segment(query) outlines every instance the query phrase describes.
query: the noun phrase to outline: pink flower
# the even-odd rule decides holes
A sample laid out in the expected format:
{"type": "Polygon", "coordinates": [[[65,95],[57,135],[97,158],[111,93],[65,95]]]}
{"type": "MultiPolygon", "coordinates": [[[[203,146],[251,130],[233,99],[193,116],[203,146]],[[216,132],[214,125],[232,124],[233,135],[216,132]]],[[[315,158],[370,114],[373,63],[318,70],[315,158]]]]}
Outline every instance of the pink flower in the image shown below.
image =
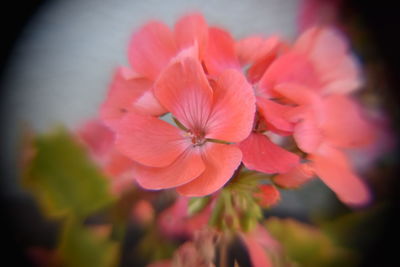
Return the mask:
{"type": "Polygon", "coordinates": [[[135,162],[134,167],[138,183],[143,187],[149,189],[160,189],[176,187],[180,194],[188,196],[200,196],[210,194],[221,188],[230,178],[235,170],[241,162],[242,156],[240,149],[230,143],[240,142],[248,136],[251,129],[255,110],[254,95],[244,76],[234,69],[224,71],[209,82],[201,65],[198,60],[188,56],[175,61],[161,73],[154,88],[154,94],[160,102],[172,115],[179,123],[177,128],[158,118],[129,113],[123,118],[116,132],[117,136],[116,145],[121,152],[135,162]]]}
{"type": "Polygon", "coordinates": [[[158,116],[167,112],[154,96],[154,84],[160,74],[171,62],[183,54],[188,53],[198,58],[209,75],[215,75],[227,68],[239,68],[239,64],[234,51],[234,41],[228,32],[216,27],[208,27],[202,15],[195,13],[185,16],[178,20],[173,30],[163,23],[158,21],[152,21],[146,24],[137,32],[133,36],[129,45],[128,54],[129,61],[132,68],[119,68],[114,77],[106,100],[103,104],[101,110],[101,117],[103,121],[113,128],[127,112],[132,111],[147,115],[158,116]]]}

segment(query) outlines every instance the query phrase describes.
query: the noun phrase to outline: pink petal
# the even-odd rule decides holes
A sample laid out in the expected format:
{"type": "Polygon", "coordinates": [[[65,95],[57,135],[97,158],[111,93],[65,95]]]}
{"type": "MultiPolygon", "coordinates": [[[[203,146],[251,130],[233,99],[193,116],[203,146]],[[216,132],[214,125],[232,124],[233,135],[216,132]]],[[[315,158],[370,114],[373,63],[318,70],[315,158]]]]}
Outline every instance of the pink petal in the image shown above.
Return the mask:
{"type": "Polygon", "coordinates": [[[187,57],[170,65],[161,75],[155,86],[154,91],[157,98],[164,107],[169,111],[184,125],[189,129],[193,130],[204,129],[205,125],[210,113],[212,102],[213,93],[211,88],[203,71],[201,64],[193,58],[187,57]]]}
{"type": "Polygon", "coordinates": [[[100,110],[101,118],[107,125],[114,128],[116,123],[129,111],[133,110],[133,103],[143,94],[151,88],[152,82],[147,79],[138,77],[130,79],[126,79],[124,73],[124,69],[120,68],[115,74],[105,101],[102,105],[100,110]]]}
{"type": "Polygon", "coordinates": [[[130,113],[124,117],[119,126],[116,133],[117,134],[116,145],[120,152],[133,160],[145,165],[153,167],[163,167],[172,163],[188,146],[184,139],[180,130],[164,121],[150,116],[141,116],[134,113],[130,113]]]}
{"type": "Polygon", "coordinates": [[[240,149],[235,146],[215,143],[208,143],[202,147],[203,158],[205,163],[206,168],[203,174],[202,174],[194,180],[184,185],[177,188],[178,193],[187,196],[204,196],[215,192],[224,186],[232,176],[234,172],[241,162],[242,156],[240,149]]]}
{"type": "Polygon", "coordinates": [[[146,115],[159,116],[167,112],[165,108],[161,106],[159,102],[155,97],[152,91],[153,90],[147,90],[137,99],[133,105],[135,111],[136,111],[141,114],[146,115]]]}
{"type": "Polygon", "coordinates": [[[293,107],[285,105],[280,104],[262,97],[257,97],[257,103],[258,109],[261,114],[267,123],[268,125],[272,125],[273,129],[277,129],[281,131],[289,133],[293,131],[294,124],[290,122],[287,115],[293,107]]]}
{"type": "Polygon", "coordinates": [[[282,83],[276,86],[275,86],[273,90],[277,95],[279,97],[283,100],[287,101],[287,102],[299,105],[306,105],[310,106],[312,105],[316,106],[321,98],[319,94],[308,87],[293,83],[282,83]]]}
{"type": "Polygon", "coordinates": [[[307,53],[308,57],[313,63],[315,69],[319,77],[325,93],[348,93],[360,88],[361,82],[359,67],[356,60],[348,51],[348,45],[344,37],[339,32],[329,28],[314,27],[303,34],[295,44],[295,49],[307,53]]]}
{"type": "Polygon", "coordinates": [[[203,58],[206,68],[209,74],[215,75],[220,73],[226,69],[234,68],[235,69],[240,69],[240,65],[236,56],[235,51],[235,44],[233,39],[228,32],[216,27],[209,27],[209,37],[207,49],[205,54],[203,58]]]}
{"type": "Polygon", "coordinates": [[[136,163],[133,168],[134,170],[136,180],[143,188],[156,190],[176,187],[188,183],[203,173],[205,169],[205,165],[202,159],[201,154],[197,149],[188,148],[169,166],[160,168],[144,166],[136,163]]]}
{"type": "Polygon", "coordinates": [[[268,256],[267,252],[256,239],[248,235],[241,234],[243,240],[245,244],[250,257],[251,263],[253,267],[272,267],[273,265],[270,258],[268,256]]]}
{"type": "Polygon", "coordinates": [[[109,159],[107,163],[105,164],[104,169],[106,173],[112,177],[118,177],[131,170],[133,165],[133,161],[120,153],[117,150],[113,149],[113,150],[109,155],[109,159]]]}
{"type": "Polygon", "coordinates": [[[321,131],[317,124],[316,120],[311,114],[299,122],[295,125],[294,130],[293,136],[296,142],[298,147],[303,151],[307,153],[313,153],[317,149],[324,139],[321,131]]]}
{"type": "Polygon", "coordinates": [[[248,169],[254,170],[266,173],[283,173],[288,171],[298,164],[299,164],[299,157],[295,154],[285,150],[277,145],[271,142],[268,137],[262,134],[256,133],[252,133],[247,139],[240,143],[240,148],[243,154],[243,162],[248,169]]]}
{"type": "Polygon", "coordinates": [[[244,65],[253,63],[266,55],[270,53],[280,44],[280,40],[277,36],[273,36],[266,39],[260,36],[252,36],[242,39],[237,42],[235,47],[238,58],[241,64],[244,65]]]}
{"type": "Polygon", "coordinates": [[[275,183],[280,186],[286,188],[297,188],[301,186],[313,178],[314,172],[313,174],[313,169],[308,165],[310,164],[300,164],[290,170],[289,172],[280,174],[274,177],[274,183],[275,183]]]}
{"type": "Polygon", "coordinates": [[[252,128],[255,111],[255,100],[254,93],[251,86],[247,82],[245,77],[238,71],[231,69],[223,72],[217,79],[213,85],[214,93],[214,105],[209,119],[207,123],[207,138],[212,138],[232,142],[240,142],[248,136],[252,128]]]}
{"type": "Polygon", "coordinates": [[[276,60],[271,65],[264,74],[262,78],[260,79],[259,84],[260,89],[267,93],[271,91],[275,86],[281,83],[293,83],[298,84],[312,88],[318,88],[319,84],[318,76],[316,74],[313,66],[306,56],[300,53],[290,52],[281,56],[276,60]]]}
{"type": "Polygon", "coordinates": [[[324,102],[324,119],[321,125],[326,139],[332,144],[336,146],[353,148],[351,147],[361,147],[370,144],[374,139],[375,135],[375,131],[373,128],[362,116],[360,107],[348,97],[341,95],[333,95],[326,98],[324,102]]]}
{"type": "Polygon", "coordinates": [[[177,48],[175,43],[174,36],[170,29],[163,23],[156,21],[152,21],[143,26],[138,32],[134,34],[131,40],[128,51],[129,61],[135,71],[145,76],[150,79],[155,80],[164,67],[168,64],[169,60],[177,53],[177,48]]]}
{"type": "Polygon", "coordinates": [[[340,200],[349,205],[354,206],[359,206],[367,204],[370,200],[371,196],[367,186],[359,177],[354,174],[345,155],[340,151],[328,146],[323,146],[318,152],[318,154],[313,154],[309,156],[316,174],[320,177],[323,182],[334,191],[340,200]]]}
{"type": "Polygon", "coordinates": [[[208,26],[204,18],[201,14],[197,13],[192,13],[194,14],[189,14],[179,19],[175,25],[175,36],[177,43],[181,49],[183,49],[197,44],[200,51],[200,57],[204,54],[207,44],[208,40],[208,26]]]}

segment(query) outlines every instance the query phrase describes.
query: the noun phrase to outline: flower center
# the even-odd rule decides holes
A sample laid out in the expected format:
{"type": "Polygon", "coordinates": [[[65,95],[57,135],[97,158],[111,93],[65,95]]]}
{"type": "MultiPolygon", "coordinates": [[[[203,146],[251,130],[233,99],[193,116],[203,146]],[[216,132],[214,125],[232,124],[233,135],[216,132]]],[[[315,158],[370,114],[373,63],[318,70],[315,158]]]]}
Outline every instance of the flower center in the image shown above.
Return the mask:
{"type": "Polygon", "coordinates": [[[188,133],[188,135],[191,141],[193,146],[200,146],[204,144],[206,142],[205,133],[201,131],[195,131],[189,130],[188,133]]]}

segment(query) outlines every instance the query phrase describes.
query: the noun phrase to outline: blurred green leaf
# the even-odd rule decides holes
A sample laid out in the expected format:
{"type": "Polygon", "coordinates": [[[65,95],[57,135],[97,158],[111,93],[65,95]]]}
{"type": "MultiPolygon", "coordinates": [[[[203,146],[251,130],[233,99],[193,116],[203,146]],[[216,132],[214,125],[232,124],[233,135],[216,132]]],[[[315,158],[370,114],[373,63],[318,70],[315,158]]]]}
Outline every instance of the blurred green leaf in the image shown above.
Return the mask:
{"type": "Polygon", "coordinates": [[[24,172],[24,186],[31,191],[39,201],[41,205],[49,216],[56,217],[60,217],[71,214],[80,218],[82,218],[103,208],[112,202],[113,198],[109,192],[108,180],[88,157],[84,148],[64,129],[58,129],[57,131],[49,135],[36,136],[32,141],[31,148],[35,153],[32,159],[28,162],[24,172]]]}
{"type": "Polygon", "coordinates": [[[317,228],[291,219],[285,219],[271,218],[266,221],[265,225],[269,231],[276,239],[280,241],[283,246],[288,257],[291,261],[295,262],[301,266],[355,266],[356,262],[356,258],[352,251],[340,247],[333,243],[331,239],[317,228]]]}
{"type": "Polygon", "coordinates": [[[211,199],[212,198],[208,196],[205,197],[194,197],[189,199],[188,208],[188,213],[191,217],[192,216],[200,212],[210,203],[211,199]]]}
{"type": "Polygon", "coordinates": [[[104,267],[117,266],[117,260],[119,244],[108,239],[108,238],[98,234],[87,227],[84,227],[74,220],[67,220],[63,228],[59,245],[58,252],[65,267],[85,267],[89,266],[104,267]]]}

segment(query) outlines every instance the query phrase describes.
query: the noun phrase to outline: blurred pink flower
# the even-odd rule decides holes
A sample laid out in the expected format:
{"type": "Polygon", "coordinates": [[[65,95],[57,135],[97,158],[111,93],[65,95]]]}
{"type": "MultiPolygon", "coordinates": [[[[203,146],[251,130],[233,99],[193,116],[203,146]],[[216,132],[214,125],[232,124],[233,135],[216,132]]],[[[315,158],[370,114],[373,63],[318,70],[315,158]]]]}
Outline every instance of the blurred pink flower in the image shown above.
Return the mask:
{"type": "Polygon", "coordinates": [[[173,205],[169,207],[160,214],[158,221],[158,225],[162,233],[166,236],[170,238],[183,238],[187,239],[192,238],[195,232],[201,229],[208,224],[209,217],[210,217],[213,205],[211,203],[200,212],[194,215],[190,215],[188,211],[188,198],[180,196],[173,205]]]}
{"type": "Polygon", "coordinates": [[[110,179],[111,183],[111,188],[114,193],[119,193],[132,186],[134,182],[131,173],[133,162],[128,158],[117,151],[114,145],[115,139],[114,133],[98,119],[93,119],[86,122],[77,132],[78,136],[88,149],[89,152],[95,162],[97,162],[104,172],[110,179]]]}
{"type": "Polygon", "coordinates": [[[251,129],[255,110],[255,101],[253,91],[243,75],[239,72],[232,69],[224,71],[209,82],[200,63],[194,57],[186,56],[175,61],[161,73],[154,88],[154,94],[160,102],[173,116],[177,120],[179,128],[173,126],[164,121],[154,117],[138,115],[133,112],[129,113],[123,118],[116,131],[116,144],[120,152],[135,161],[134,167],[137,180],[142,187],[149,189],[162,189],[176,187],[180,194],[188,196],[200,196],[210,194],[221,188],[230,178],[235,170],[241,162],[242,156],[240,149],[230,143],[240,142],[248,136],[251,129]]]}

